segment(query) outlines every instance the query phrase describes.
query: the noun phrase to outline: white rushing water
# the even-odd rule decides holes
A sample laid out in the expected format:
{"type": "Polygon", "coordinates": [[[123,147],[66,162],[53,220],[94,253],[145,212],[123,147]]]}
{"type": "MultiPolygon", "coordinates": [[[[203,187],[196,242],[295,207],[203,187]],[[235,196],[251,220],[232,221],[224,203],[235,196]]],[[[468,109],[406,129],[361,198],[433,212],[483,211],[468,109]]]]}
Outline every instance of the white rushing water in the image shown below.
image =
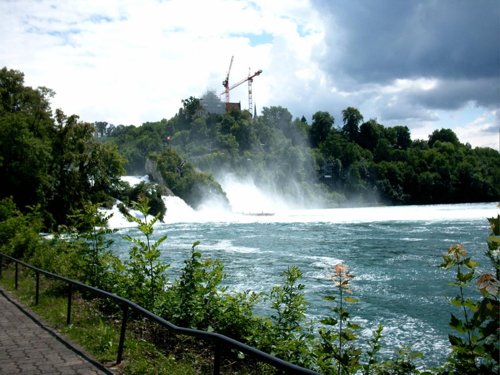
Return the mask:
{"type": "MultiPolygon", "coordinates": [[[[195,210],[185,203],[181,198],[173,196],[162,196],[167,210],[164,220],[166,224],[178,223],[213,222],[248,223],[309,223],[314,222],[337,223],[363,223],[393,221],[429,221],[482,219],[495,216],[500,212],[497,203],[467,204],[418,205],[410,206],[387,206],[344,208],[307,209],[292,209],[278,196],[269,195],[270,193],[260,189],[251,181],[240,181],[230,178],[224,180],[222,185],[230,202],[232,210],[228,210],[208,202],[199,209],[195,210]]],[[[109,222],[111,228],[124,228],[133,226],[123,216],[115,206],[111,211],[113,215],[109,222]]],[[[148,181],[147,176],[124,176],[123,179],[133,185],[142,181],[148,181]]]]}

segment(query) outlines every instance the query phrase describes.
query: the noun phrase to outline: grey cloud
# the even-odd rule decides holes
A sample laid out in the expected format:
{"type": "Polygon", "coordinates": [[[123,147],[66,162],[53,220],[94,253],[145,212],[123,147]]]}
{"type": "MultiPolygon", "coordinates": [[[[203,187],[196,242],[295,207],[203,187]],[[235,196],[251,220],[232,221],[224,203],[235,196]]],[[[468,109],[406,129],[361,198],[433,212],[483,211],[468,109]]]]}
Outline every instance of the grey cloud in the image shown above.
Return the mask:
{"type": "Polygon", "coordinates": [[[381,117],[386,120],[411,121],[411,120],[430,121],[436,121],[440,119],[433,110],[454,110],[459,109],[472,102],[474,105],[493,109],[498,107],[500,102],[499,95],[499,87],[494,80],[480,79],[478,80],[438,81],[435,87],[429,90],[425,90],[414,88],[400,92],[396,95],[391,94],[381,95],[375,102],[375,107],[379,109],[381,117]]]}
{"type": "Polygon", "coordinates": [[[389,81],[396,78],[429,77],[469,79],[491,77],[498,77],[500,73],[500,3],[496,0],[445,0],[435,1],[431,0],[411,1],[390,0],[380,1],[352,0],[348,2],[337,0],[318,0],[313,2],[326,18],[331,26],[327,31],[328,50],[324,60],[324,68],[333,75],[340,71],[350,77],[362,82],[378,82],[389,81]]]}
{"type": "Polygon", "coordinates": [[[410,1],[392,0],[373,1],[369,0],[312,0],[313,5],[324,18],[326,49],[318,58],[322,69],[337,89],[349,93],[374,111],[370,116],[379,116],[380,121],[408,123],[438,121],[436,110],[454,110],[462,108],[471,103],[481,107],[500,110],[500,0],[414,0],[410,1]],[[393,85],[396,79],[431,78],[437,81],[437,85],[429,90],[423,90],[414,85],[396,94],[377,89],[393,85]]]}
{"type": "Polygon", "coordinates": [[[474,102],[476,105],[491,108],[497,108],[500,104],[500,79],[478,79],[476,80],[466,80],[444,81],[439,81],[436,87],[430,90],[417,92],[409,94],[410,99],[415,101],[430,108],[449,109],[457,109],[462,107],[469,102],[474,102]]]}
{"type": "Polygon", "coordinates": [[[378,106],[379,113],[381,121],[392,123],[398,122],[404,124],[408,122],[421,121],[436,121],[440,119],[435,113],[420,106],[403,100],[396,102],[396,105],[384,105],[378,106]]]}

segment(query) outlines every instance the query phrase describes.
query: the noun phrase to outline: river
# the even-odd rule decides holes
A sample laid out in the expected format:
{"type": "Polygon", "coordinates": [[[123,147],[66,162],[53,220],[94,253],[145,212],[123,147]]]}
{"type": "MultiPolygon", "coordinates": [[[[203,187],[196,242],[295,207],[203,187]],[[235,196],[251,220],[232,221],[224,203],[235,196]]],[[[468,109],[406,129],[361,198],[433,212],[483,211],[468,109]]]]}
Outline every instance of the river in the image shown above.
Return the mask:
{"type": "MultiPolygon", "coordinates": [[[[449,349],[448,338],[450,312],[455,311],[448,301],[458,292],[448,284],[454,276],[452,271],[445,271],[439,268],[441,257],[452,244],[461,243],[483,268],[489,265],[484,255],[489,228],[486,218],[498,215],[500,210],[495,203],[446,205],[326,209],[297,209],[275,208],[270,212],[256,205],[252,214],[242,211],[235,212],[193,211],[178,198],[165,198],[167,205],[166,223],[156,225],[155,236],[167,234],[169,239],[162,245],[162,260],[171,265],[170,276],[175,278],[189,253],[193,242],[200,241],[199,249],[204,256],[220,259],[224,263],[227,276],[225,283],[234,291],[251,290],[268,293],[273,285],[281,283],[280,274],[290,266],[298,266],[303,272],[302,281],[309,304],[308,315],[311,319],[318,319],[328,313],[329,303],[321,297],[335,292],[330,277],[334,265],[341,262],[347,265],[354,276],[352,283],[353,295],[361,301],[349,306],[352,317],[365,328],[361,333],[366,338],[379,323],[384,326],[383,352],[389,354],[404,345],[423,353],[426,366],[437,364],[444,360],[449,349]]],[[[124,259],[131,244],[121,239],[124,234],[139,235],[135,228],[122,228],[116,234],[114,248],[124,259]]],[[[263,304],[258,312],[265,313],[267,308],[263,304]]],[[[120,227],[119,219],[115,218],[114,225],[120,227]]]]}

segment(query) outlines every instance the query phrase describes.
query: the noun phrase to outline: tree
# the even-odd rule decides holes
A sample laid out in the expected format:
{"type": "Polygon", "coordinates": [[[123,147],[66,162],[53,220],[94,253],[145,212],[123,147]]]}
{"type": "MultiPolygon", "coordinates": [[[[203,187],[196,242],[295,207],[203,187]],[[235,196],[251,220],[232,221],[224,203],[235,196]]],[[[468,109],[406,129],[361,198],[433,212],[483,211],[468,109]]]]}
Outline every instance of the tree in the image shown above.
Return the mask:
{"type": "Polygon", "coordinates": [[[155,310],[158,306],[160,297],[162,293],[166,288],[168,277],[165,272],[170,265],[160,260],[161,255],[160,246],[167,238],[166,234],[153,241],[154,224],[159,220],[159,213],[153,219],[148,219],[149,211],[149,203],[146,197],[142,197],[139,201],[134,203],[134,208],[138,210],[142,215],[142,220],[131,215],[126,216],[128,221],[137,224],[140,232],[144,235],[145,239],[135,238],[125,234],[124,238],[133,244],[129,251],[129,260],[125,262],[126,269],[125,273],[126,279],[122,294],[149,310],[155,310]]]}
{"type": "Polygon", "coordinates": [[[183,99],[182,102],[183,107],[179,110],[178,117],[180,121],[178,125],[180,125],[179,130],[181,130],[187,127],[195,117],[196,115],[200,114],[203,109],[200,99],[191,96],[187,99],[183,99]]]}
{"type": "Polygon", "coordinates": [[[371,151],[374,151],[379,141],[383,136],[383,126],[377,123],[375,119],[370,119],[370,120],[362,124],[360,128],[358,139],[358,144],[362,147],[371,151]]]}
{"type": "Polygon", "coordinates": [[[104,121],[96,121],[95,124],[96,131],[99,137],[103,137],[106,135],[107,135],[106,129],[108,125],[108,123],[104,121]]]}
{"type": "Polygon", "coordinates": [[[112,193],[119,183],[119,179],[123,171],[123,161],[114,145],[98,143],[93,137],[94,129],[93,124],[78,122],[78,116],[73,115],[68,117],[60,110],[56,110],[56,131],[53,142],[52,149],[54,157],[52,172],[55,178],[52,195],[49,202],[49,209],[57,223],[66,223],[68,212],[83,208],[85,202],[102,203],[109,199],[112,193]]]}
{"type": "Polygon", "coordinates": [[[4,68],[0,70],[0,147],[1,151],[0,162],[0,198],[12,196],[17,206],[24,212],[26,207],[38,203],[44,204],[51,190],[51,186],[54,180],[50,173],[53,154],[51,148],[51,139],[53,132],[53,122],[51,118],[49,101],[54,92],[45,88],[34,89],[24,86],[24,73],[4,68]]]}
{"type": "Polygon", "coordinates": [[[310,134],[310,138],[312,147],[317,147],[326,140],[331,130],[334,123],[334,118],[328,112],[318,111],[313,116],[313,121],[311,125],[310,134]]]}
{"type": "Polygon", "coordinates": [[[357,141],[359,134],[359,124],[363,121],[363,117],[359,111],[359,110],[353,107],[348,107],[342,111],[344,125],[342,129],[343,134],[351,141],[357,141]]]}
{"type": "Polygon", "coordinates": [[[450,129],[446,129],[442,129],[433,131],[433,133],[429,136],[429,140],[428,142],[430,147],[434,147],[432,146],[438,141],[451,143],[455,145],[459,145],[460,143],[456,134],[450,129]]]}
{"type": "Polygon", "coordinates": [[[66,116],[63,111],[58,109],[53,117],[49,100],[54,95],[53,91],[43,87],[35,89],[24,86],[24,76],[21,72],[4,68],[0,72],[0,144],[2,152],[0,159],[0,198],[11,196],[22,211],[26,212],[29,206],[38,204],[48,226],[66,223],[68,214],[75,209],[82,209],[86,202],[103,203],[109,199],[122,173],[122,159],[113,145],[97,142],[94,138],[95,128],[93,124],[79,122],[76,115],[66,116]]]}
{"type": "Polygon", "coordinates": [[[211,91],[207,91],[200,100],[201,101],[201,105],[205,113],[210,114],[225,114],[225,105],[220,99],[215,92],[211,91]]]}
{"type": "Polygon", "coordinates": [[[262,119],[268,126],[279,129],[285,133],[291,128],[292,120],[292,116],[287,109],[280,106],[274,106],[270,107],[264,107],[262,111],[262,119]]]}
{"type": "Polygon", "coordinates": [[[411,145],[411,137],[409,129],[407,126],[397,126],[393,127],[394,131],[395,131],[396,139],[395,146],[398,148],[405,150],[411,145]]]}

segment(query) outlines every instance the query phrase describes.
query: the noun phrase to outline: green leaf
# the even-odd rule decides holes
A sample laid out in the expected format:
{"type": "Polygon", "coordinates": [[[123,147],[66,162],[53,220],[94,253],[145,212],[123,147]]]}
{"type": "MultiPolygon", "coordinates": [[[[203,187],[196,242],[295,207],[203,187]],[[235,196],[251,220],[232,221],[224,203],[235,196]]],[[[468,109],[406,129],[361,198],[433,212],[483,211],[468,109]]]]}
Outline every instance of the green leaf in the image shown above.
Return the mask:
{"type": "Polygon", "coordinates": [[[471,299],[467,299],[463,301],[463,306],[473,311],[477,311],[478,307],[478,303],[475,301],[471,299]]]}
{"type": "Polygon", "coordinates": [[[361,325],[355,323],[349,322],[348,321],[347,327],[353,329],[353,330],[357,330],[361,328],[361,325]]]}
{"type": "Polygon", "coordinates": [[[320,319],[321,324],[333,326],[337,324],[338,320],[332,317],[328,317],[321,320],[320,319]]]}
{"type": "Polygon", "coordinates": [[[323,296],[322,299],[326,301],[335,301],[336,299],[336,297],[334,296],[323,296]]]}
{"type": "Polygon", "coordinates": [[[449,324],[452,328],[461,333],[465,333],[465,329],[462,321],[457,318],[454,314],[451,314],[451,319],[449,324]]]}
{"type": "Polygon", "coordinates": [[[472,258],[467,258],[464,262],[464,263],[468,268],[473,269],[478,268],[476,267],[480,264],[478,262],[471,259],[472,258]]]}
{"type": "Polygon", "coordinates": [[[359,300],[353,297],[347,296],[349,297],[345,297],[344,300],[345,302],[352,303],[358,303],[359,301],[359,300]]]}
{"type": "Polygon", "coordinates": [[[461,347],[465,345],[465,343],[462,338],[455,336],[450,334],[449,336],[448,334],[449,340],[451,345],[457,347],[461,347]]]}
{"type": "Polygon", "coordinates": [[[456,296],[450,300],[450,303],[454,306],[458,307],[462,307],[463,306],[463,302],[461,297],[460,296],[456,296]]]}

